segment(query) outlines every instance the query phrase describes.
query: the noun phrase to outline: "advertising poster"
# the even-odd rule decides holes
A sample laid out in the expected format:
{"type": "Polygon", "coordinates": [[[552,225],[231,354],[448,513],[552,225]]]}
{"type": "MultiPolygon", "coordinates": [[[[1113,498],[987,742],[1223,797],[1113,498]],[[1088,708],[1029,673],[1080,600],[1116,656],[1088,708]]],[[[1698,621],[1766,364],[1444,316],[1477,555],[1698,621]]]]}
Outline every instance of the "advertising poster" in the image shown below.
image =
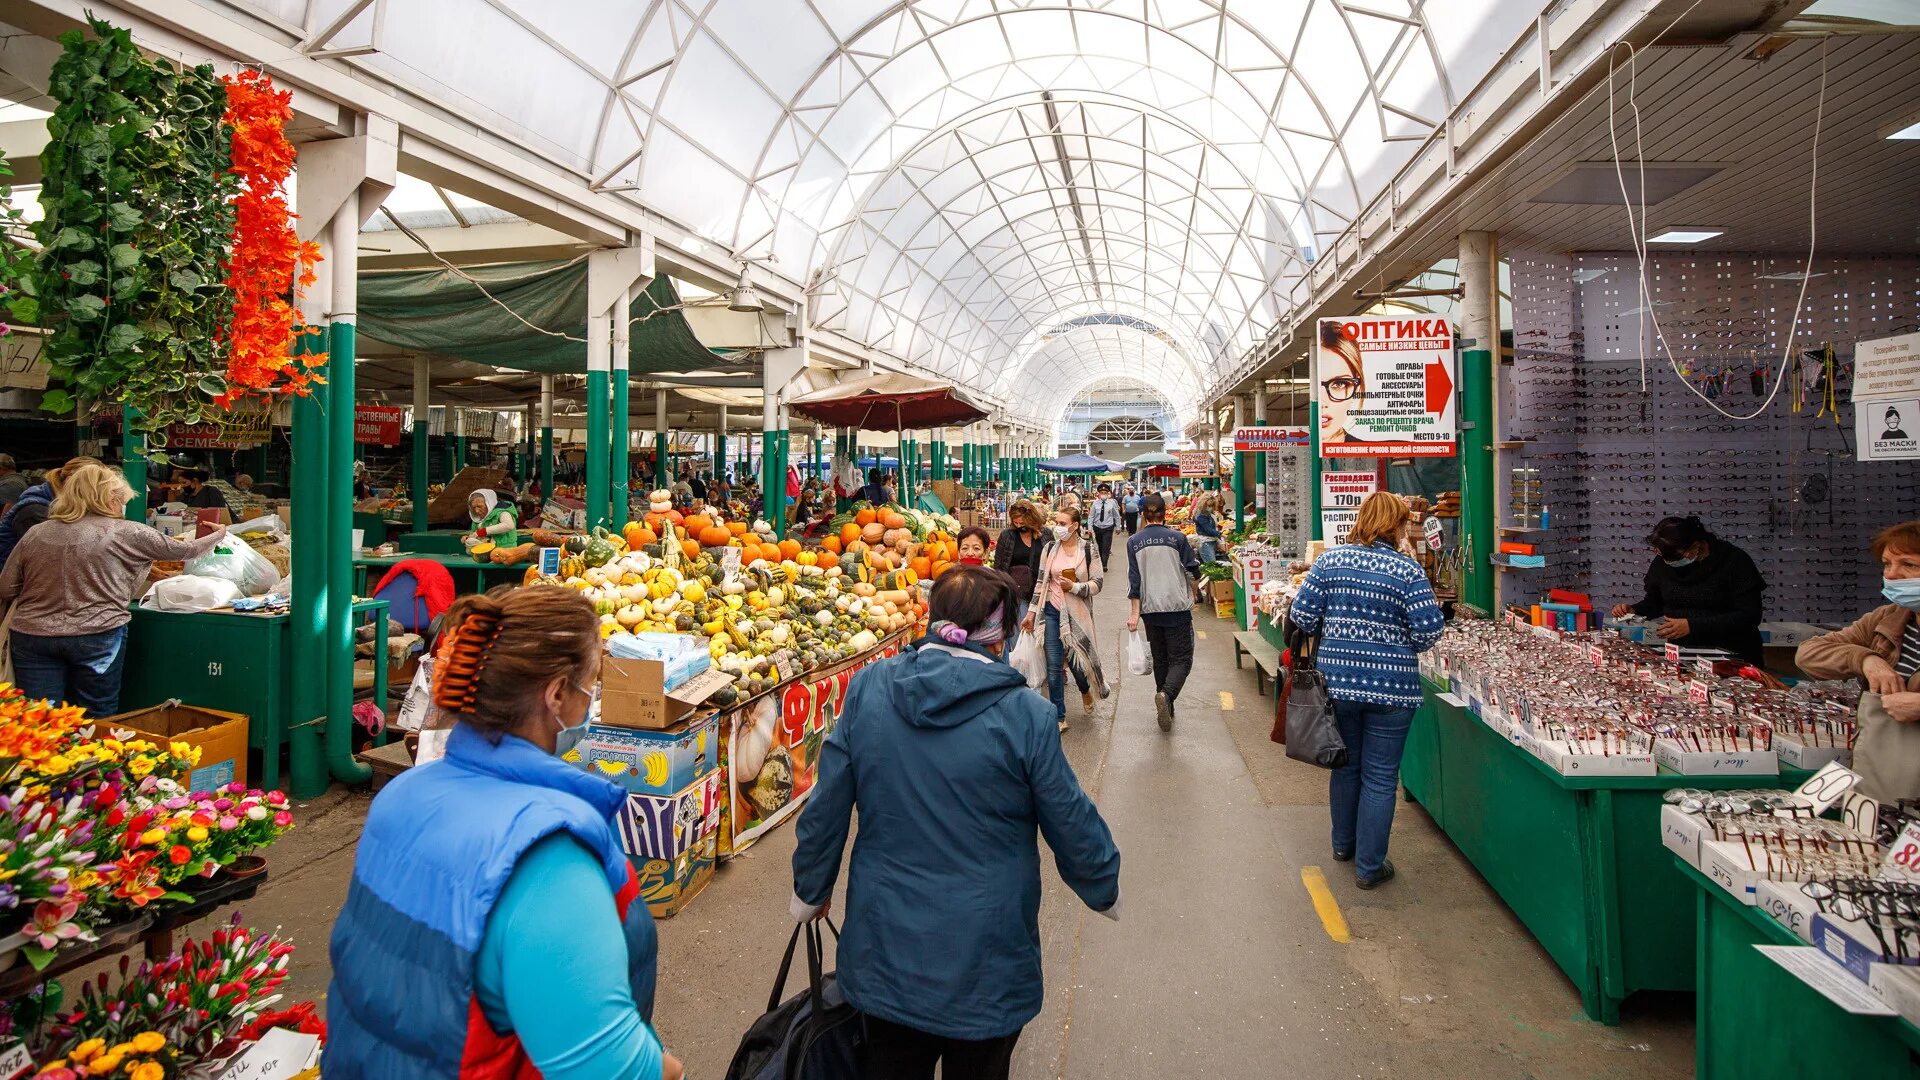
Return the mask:
{"type": "Polygon", "coordinates": [[[1337,472],[1331,470],[1321,474],[1321,538],[1330,546],[1343,543],[1347,534],[1354,524],[1360,507],[1366,498],[1380,488],[1377,472],[1369,469],[1365,471],[1337,472]]]}
{"type": "Polygon", "coordinates": [[[1174,452],[1181,478],[1205,477],[1213,474],[1211,455],[1206,450],[1180,450],[1174,452]]]}
{"type": "Polygon", "coordinates": [[[1860,460],[1896,460],[1920,458],[1920,396],[1854,402],[1856,443],[1860,460]]]}
{"type": "Polygon", "coordinates": [[[355,411],[355,424],[354,441],[359,444],[392,447],[399,445],[405,409],[395,406],[358,405],[355,411]]]}
{"type": "Polygon", "coordinates": [[[1309,445],[1309,433],[1305,427],[1252,426],[1237,428],[1233,434],[1233,444],[1235,452],[1275,452],[1290,448],[1309,445]]]}
{"type": "Polygon", "coordinates": [[[1446,319],[1432,316],[1366,317],[1319,319],[1315,374],[1322,457],[1438,457],[1456,454],[1456,416],[1453,330],[1446,319]]]}
{"type": "Polygon", "coordinates": [[[908,636],[904,631],[872,652],[837,669],[785,684],[739,707],[720,722],[728,737],[723,744],[721,768],[728,778],[727,816],[721,828],[720,854],[737,854],[797,810],[816,781],[820,750],[838,715],[855,672],[872,662],[899,654],[908,636]]]}
{"type": "Polygon", "coordinates": [[[1855,416],[1856,444],[1860,460],[1896,460],[1920,458],[1920,333],[1860,342],[1855,349],[1852,398],[1855,416]]]}

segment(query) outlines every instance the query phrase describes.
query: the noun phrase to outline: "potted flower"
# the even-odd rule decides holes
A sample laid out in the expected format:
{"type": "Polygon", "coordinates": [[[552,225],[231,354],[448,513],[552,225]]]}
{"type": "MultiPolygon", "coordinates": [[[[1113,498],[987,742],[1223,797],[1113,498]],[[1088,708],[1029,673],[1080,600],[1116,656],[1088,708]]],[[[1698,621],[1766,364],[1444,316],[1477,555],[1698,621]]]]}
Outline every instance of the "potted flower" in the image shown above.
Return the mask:
{"type": "Polygon", "coordinates": [[[238,877],[251,876],[265,870],[265,861],[257,854],[294,826],[287,797],[283,792],[250,789],[237,781],[210,793],[195,793],[197,820],[208,820],[208,856],[219,866],[238,877]]]}
{"type": "Polygon", "coordinates": [[[11,966],[15,952],[23,955],[37,968],[44,969],[59,946],[70,941],[92,941],[91,919],[82,916],[100,879],[91,868],[96,853],[91,849],[94,823],[82,798],[58,802],[31,795],[23,787],[0,799],[0,967],[11,966]]]}

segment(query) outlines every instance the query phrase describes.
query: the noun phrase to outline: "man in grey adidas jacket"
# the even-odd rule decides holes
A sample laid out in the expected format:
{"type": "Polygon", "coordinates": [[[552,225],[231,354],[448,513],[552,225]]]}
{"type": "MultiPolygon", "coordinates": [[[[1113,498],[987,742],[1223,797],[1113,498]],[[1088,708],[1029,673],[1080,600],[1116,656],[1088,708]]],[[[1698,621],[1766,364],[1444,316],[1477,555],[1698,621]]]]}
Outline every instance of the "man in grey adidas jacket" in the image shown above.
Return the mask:
{"type": "Polygon", "coordinates": [[[1162,731],[1170,731],[1174,720],[1174,704],[1192,667],[1194,636],[1192,609],[1195,599],[1194,581],[1200,574],[1200,564],[1185,535],[1165,525],[1166,504],[1162,495],[1150,494],[1140,500],[1144,526],[1127,541],[1130,604],[1129,633],[1144,626],[1153,663],[1157,720],[1162,731]]]}

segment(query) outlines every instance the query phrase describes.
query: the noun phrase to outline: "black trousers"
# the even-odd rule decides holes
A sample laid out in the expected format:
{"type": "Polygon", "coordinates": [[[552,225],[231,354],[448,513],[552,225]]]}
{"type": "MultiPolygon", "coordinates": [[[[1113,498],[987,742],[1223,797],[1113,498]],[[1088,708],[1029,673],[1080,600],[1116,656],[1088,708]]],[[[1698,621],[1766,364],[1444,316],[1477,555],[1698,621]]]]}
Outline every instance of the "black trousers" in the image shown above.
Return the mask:
{"type": "Polygon", "coordinates": [[[1170,625],[1141,619],[1152,658],[1156,691],[1166,695],[1170,704],[1177,698],[1191,670],[1195,637],[1191,614],[1185,613],[1187,617],[1170,625]]]}
{"type": "Polygon", "coordinates": [[[1021,1032],[994,1039],[975,1041],[950,1039],[866,1015],[866,1034],[862,1080],[933,1080],[936,1062],[940,1063],[942,1080],[1009,1080],[1012,1053],[1021,1032]]]}
{"type": "Polygon", "coordinates": [[[1140,513],[1136,511],[1134,512],[1124,512],[1123,517],[1126,530],[1130,536],[1138,531],[1140,513]]]}
{"type": "Polygon", "coordinates": [[[1108,568],[1115,529],[1111,528],[1101,529],[1095,527],[1094,532],[1098,549],[1104,570],[1108,568]]]}

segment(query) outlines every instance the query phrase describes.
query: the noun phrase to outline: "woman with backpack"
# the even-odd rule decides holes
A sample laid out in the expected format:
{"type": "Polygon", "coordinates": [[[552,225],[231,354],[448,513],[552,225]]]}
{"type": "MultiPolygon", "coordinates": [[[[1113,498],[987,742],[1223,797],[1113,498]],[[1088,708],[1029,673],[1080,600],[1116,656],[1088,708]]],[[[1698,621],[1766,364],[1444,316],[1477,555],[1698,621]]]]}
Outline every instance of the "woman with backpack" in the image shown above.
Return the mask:
{"type": "Polygon", "coordinates": [[[1005,574],[960,564],[943,575],[932,590],[929,632],[908,653],[866,667],[854,678],[841,717],[824,745],[816,784],[798,823],[793,912],[800,920],[826,916],[856,806],[861,816],[848,874],[846,917],[837,952],[839,990],[865,1017],[864,1080],[931,1080],[938,1062],[945,1080],[1005,1080],[1020,1032],[1040,1011],[1044,992],[1037,922],[1040,895],[1038,834],[1044,837],[1064,881],[1091,909],[1117,919],[1120,858],[1108,828],[1077,782],[1051,724],[1052,711],[998,655],[1012,628],[1017,592],[1005,574]]]}

